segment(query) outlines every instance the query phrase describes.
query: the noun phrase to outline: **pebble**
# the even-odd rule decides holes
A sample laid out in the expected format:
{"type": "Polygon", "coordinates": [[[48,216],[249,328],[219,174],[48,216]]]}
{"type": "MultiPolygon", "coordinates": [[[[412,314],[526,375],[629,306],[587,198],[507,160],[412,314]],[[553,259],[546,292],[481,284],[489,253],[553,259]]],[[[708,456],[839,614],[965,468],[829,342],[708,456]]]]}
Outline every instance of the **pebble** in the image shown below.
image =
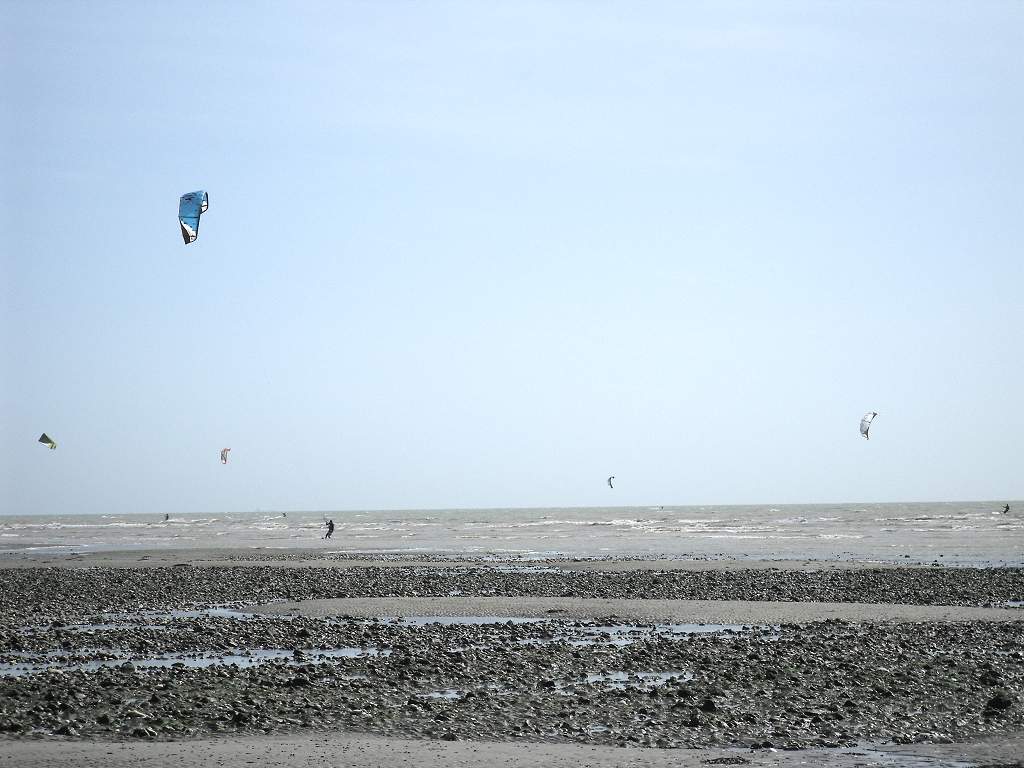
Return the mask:
{"type": "Polygon", "coordinates": [[[1014,693],[1024,689],[1024,622],[887,624],[829,621],[686,636],[670,636],[641,625],[630,627],[623,644],[601,627],[621,620],[578,622],[550,616],[540,623],[413,625],[355,619],[264,616],[241,618],[193,613],[178,617],[138,613],[296,597],[476,594],[695,599],[810,600],[975,605],[1024,594],[1021,570],[920,568],[809,572],[759,571],[508,573],[485,568],[345,569],[251,567],[127,569],[10,569],[0,572],[0,663],[59,663],[62,668],[0,678],[0,730],[19,738],[33,732],[65,738],[143,739],[187,737],[218,732],[255,733],[345,729],[450,740],[517,739],[673,747],[713,745],[793,749],[871,741],[948,742],[1022,728],[1024,715],[1014,693]],[[274,662],[197,667],[181,661],[233,655],[252,661],[262,648],[282,651],[274,662]],[[320,657],[319,651],[334,648],[376,649],[377,655],[320,657]],[[175,652],[180,666],[149,667],[144,659],[175,652]],[[97,669],[75,667],[104,659],[113,663],[97,669]],[[665,672],[655,685],[640,672],[665,672]]]}

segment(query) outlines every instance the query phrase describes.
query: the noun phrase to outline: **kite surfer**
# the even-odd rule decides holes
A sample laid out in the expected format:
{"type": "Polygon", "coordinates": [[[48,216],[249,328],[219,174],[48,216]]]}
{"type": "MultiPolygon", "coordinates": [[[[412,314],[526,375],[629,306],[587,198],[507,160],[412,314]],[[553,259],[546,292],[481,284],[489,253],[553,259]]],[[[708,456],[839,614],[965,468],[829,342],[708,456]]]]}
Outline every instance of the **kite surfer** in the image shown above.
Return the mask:
{"type": "Polygon", "coordinates": [[[1003,515],[1004,514],[1008,513],[1010,510],[1010,506],[1008,503],[1004,504],[1004,508],[1002,511],[1003,515]]]}
{"type": "Polygon", "coordinates": [[[330,539],[335,529],[335,525],[332,519],[327,521],[327,532],[324,538],[326,539],[330,539]]]}

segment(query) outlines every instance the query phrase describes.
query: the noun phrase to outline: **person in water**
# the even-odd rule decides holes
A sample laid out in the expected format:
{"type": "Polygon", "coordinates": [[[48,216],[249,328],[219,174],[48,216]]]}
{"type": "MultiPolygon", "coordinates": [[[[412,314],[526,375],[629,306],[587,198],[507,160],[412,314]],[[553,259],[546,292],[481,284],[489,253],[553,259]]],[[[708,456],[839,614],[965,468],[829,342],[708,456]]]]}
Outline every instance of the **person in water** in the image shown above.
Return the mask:
{"type": "Polygon", "coordinates": [[[164,520],[165,522],[169,520],[169,515],[170,514],[166,513],[165,514],[164,520]]]}
{"type": "Polygon", "coordinates": [[[324,538],[329,539],[332,535],[335,529],[335,525],[332,520],[327,520],[327,532],[324,538]]]}
{"type": "Polygon", "coordinates": [[[1002,511],[1004,515],[1010,511],[1010,504],[1006,503],[1003,510],[1002,511]]]}

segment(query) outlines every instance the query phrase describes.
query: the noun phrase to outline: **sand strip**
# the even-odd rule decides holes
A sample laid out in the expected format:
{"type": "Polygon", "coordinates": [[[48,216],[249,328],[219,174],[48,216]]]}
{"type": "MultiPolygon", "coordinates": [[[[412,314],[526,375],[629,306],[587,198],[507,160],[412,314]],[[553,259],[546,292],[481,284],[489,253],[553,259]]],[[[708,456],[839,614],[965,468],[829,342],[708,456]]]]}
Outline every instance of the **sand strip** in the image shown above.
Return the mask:
{"type": "Polygon", "coordinates": [[[758,751],[717,749],[671,750],[522,742],[449,742],[378,737],[338,732],[329,736],[320,733],[304,735],[207,738],[181,742],[125,742],[0,741],[0,768],[65,768],[102,765],[108,768],[197,768],[201,766],[254,766],[258,768],[292,768],[316,766],[345,766],[349,768],[378,768],[383,765],[461,768],[495,768],[500,765],[521,768],[612,768],[616,766],[642,766],[648,768],[705,768],[710,760],[739,756],[755,768],[789,768],[827,765],[833,768],[901,767],[908,768],[956,768],[984,763],[1008,763],[1024,754],[1024,735],[1016,734],[973,744],[887,746],[844,750],[758,751]]]}
{"type": "MultiPolygon", "coordinates": [[[[321,551],[297,549],[287,551],[232,548],[199,548],[69,553],[21,552],[0,552],[0,569],[35,567],[60,567],[75,568],[94,567],[141,568],[164,567],[187,564],[195,566],[264,566],[350,569],[367,567],[390,568],[426,567],[431,568],[556,568],[560,570],[612,572],[635,570],[646,571],[767,570],[800,571],[882,569],[918,567],[929,564],[909,560],[897,562],[829,560],[700,559],[619,559],[597,560],[580,559],[522,560],[512,557],[500,559],[480,557],[451,558],[443,556],[422,558],[405,556],[362,556],[358,553],[332,554],[321,551]]],[[[950,562],[949,567],[962,567],[950,562]]]]}
{"type": "Polygon", "coordinates": [[[679,623],[758,624],[798,623],[824,620],[917,622],[934,621],[1024,621],[1024,609],[849,603],[725,601],[638,600],[529,597],[434,597],[430,598],[345,598],[271,603],[249,609],[267,615],[298,615],[314,617],[344,616],[363,617],[478,616],[571,619],[602,619],[614,617],[627,621],[650,621],[679,623]]]}

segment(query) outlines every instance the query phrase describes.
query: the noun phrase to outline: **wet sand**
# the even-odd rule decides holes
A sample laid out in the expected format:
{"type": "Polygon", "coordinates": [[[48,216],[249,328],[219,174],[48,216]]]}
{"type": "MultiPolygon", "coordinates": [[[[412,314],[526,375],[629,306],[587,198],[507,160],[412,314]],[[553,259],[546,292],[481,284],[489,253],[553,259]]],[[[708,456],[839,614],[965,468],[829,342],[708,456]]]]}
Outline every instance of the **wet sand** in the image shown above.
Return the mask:
{"type": "MultiPolygon", "coordinates": [[[[344,569],[366,567],[391,568],[416,567],[485,568],[553,568],[558,570],[587,572],[654,571],[731,571],[754,570],[811,571],[847,571],[931,566],[936,560],[867,561],[824,559],[735,559],[724,557],[683,559],[663,557],[638,558],[498,558],[480,555],[454,557],[450,555],[367,554],[346,552],[327,552],[317,549],[269,549],[198,548],[186,550],[162,549],[88,552],[57,554],[35,551],[0,552],[0,569],[38,567],[84,568],[88,567],[141,568],[163,567],[188,564],[199,567],[261,566],[295,568],[337,568],[344,569]]],[[[950,562],[947,567],[974,568],[978,565],[960,565],[950,562]]],[[[993,562],[992,567],[1004,567],[993,562]]]]}
{"type": "Polygon", "coordinates": [[[508,597],[431,597],[427,598],[344,598],[295,602],[287,601],[242,608],[267,615],[297,615],[313,617],[501,617],[518,618],[615,619],[627,622],[643,622],[769,625],[837,620],[857,622],[880,621],[904,623],[946,621],[1018,622],[1024,620],[1024,609],[849,603],[741,601],[636,600],[508,597]]]}
{"type": "Polygon", "coordinates": [[[1024,736],[965,744],[888,746],[839,750],[804,750],[797,752],[758,750],[695,749],[691,750],[633,749],[587,745],[492,742],[451,742],[385,738],[340,732],[333,735],[199,739],[186,742],[134,743],[89,742],[66,743],[37,741],[3,743],[0,753],[0,768],[69,768],[73,766],[105,766],[109,768],[193,768],[246,765],[261,768],[294,768],[298,766],[345,766],[349,768],[379,768],[386,765],[431,768],[493,768],[498,765],[519,768],[614,768],[621,765],[642,768],[705,768],[709,765],[747,765],[753,768],[790,768],[827,765],[833,768],[958,768],[987,765],[1014,766],[1024,753],[1024,736]]]}

